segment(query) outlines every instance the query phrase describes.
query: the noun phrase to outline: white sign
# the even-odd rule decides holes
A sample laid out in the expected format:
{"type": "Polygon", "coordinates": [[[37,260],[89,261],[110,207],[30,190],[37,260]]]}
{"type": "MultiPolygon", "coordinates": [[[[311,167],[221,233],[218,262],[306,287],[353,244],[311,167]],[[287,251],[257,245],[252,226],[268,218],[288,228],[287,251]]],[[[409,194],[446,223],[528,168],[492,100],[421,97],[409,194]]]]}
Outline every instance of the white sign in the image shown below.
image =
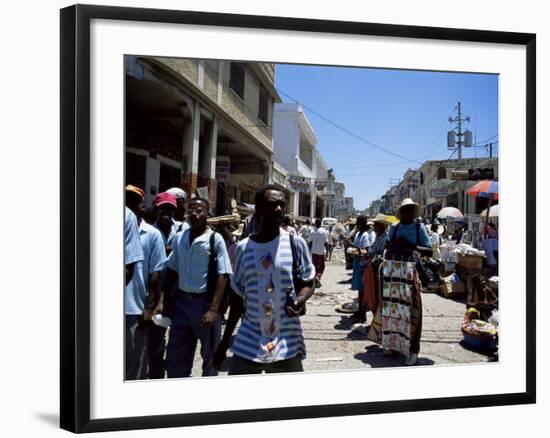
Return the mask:
{"type": "Polygon", "coordinates": [[[209,194],[208,187],[206,186],[204,187],[198,187],[197,189],[197,193],[199,197],[209,200],[209,194]]]}
{"type": "Polygon", "coordinates": [[[448,189],[446,188],[440,188],[438,189],[431,189],[430,192],[430,197],[433,198],[446,198],[448,195],[448,189]]]}
{"type": "Polygon", "coordinates": [[[229,178],[230,172],[230,157],[226,156],[218,156],[216,160],[216,180],[219,182],[227,182],[229,178]]]}

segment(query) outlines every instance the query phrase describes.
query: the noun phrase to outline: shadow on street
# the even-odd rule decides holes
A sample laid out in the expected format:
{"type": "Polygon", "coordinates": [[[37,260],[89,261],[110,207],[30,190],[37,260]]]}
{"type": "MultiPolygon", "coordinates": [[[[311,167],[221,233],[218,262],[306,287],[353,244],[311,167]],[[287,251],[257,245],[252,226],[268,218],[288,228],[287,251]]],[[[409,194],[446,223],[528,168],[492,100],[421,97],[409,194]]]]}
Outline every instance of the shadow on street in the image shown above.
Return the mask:
{"type": "MultiPolygon", "coordinates": [[[[391,356],[383,356],[383,349],[377,345],[372,345],[367,347],[365,352],[358,353],[354,355],[354,358],[364,363],[369,364],[372,368],[391,367],[403,366],[404,358],[402,355],[398,354],[391,356]]],[[[432,360],[424,357],[419,357],[415,366],[433,365],[436,363],[432,360]]]]}

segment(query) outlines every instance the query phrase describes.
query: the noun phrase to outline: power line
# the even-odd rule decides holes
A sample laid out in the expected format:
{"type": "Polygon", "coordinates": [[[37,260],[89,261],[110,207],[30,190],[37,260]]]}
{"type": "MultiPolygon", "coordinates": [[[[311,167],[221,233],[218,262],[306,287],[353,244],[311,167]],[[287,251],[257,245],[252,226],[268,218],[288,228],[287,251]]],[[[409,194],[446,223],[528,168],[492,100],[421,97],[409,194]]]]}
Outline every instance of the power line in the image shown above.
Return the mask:
{"type": "Polygon", "coordinates": [[[401,162],[387,163],[373,165],[361,166],[334,166],[333,169],[358,169],[369,168],[386,167],[395,165],[408,163],[410,161],[399,161],[401,162]]]}
{"type": "MultiPolygon", "coordinates": [[[[429,147],[430,147],[436,142],[440,139],[438,138],[441,133],[441,127],[442,129],[447,122],[448,124],[448,120],[451,119],[454,112],[458,107],[456,105],[448,116],[439,126],[434,133],[437,132],[436,136],[433,139],[429,147]]],[[[432,152],[440,146],[438,145],[437,144],[434,148],[430,149],[430,151],[420,159],[424,160],[430,156],[431,156],[432,152]]]]}
{"type": "Polygon", "coordinates": [[[368,140],[356,134],[344,127],[336,123],[317,112],[281,90],[277,87],[277,91],[281,94],[299,104],[306,109],[323,120],[344,132],[353,137],[373,147],[386,153],[400,158],[409,162],[413,162],[419,164],[423,164],[420,162],[396,153],[390,150],[371,142],[368,140]]]}

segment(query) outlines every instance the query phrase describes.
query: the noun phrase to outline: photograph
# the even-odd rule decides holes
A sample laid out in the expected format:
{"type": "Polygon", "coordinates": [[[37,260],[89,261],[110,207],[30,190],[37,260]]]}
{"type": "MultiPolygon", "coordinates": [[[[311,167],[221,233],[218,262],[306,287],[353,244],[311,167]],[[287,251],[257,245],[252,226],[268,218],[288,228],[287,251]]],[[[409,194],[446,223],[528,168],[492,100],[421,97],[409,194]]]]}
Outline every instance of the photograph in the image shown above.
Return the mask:
{"type": "Polygon", "coordinates": [[[124,381],[288,373],[334,372],[378,368],[458,366],[473,364],[499,364],[499,78],[497,73],[304,64],[229,59],[207,59],[124,54],[124,165],[123,198],[120,213],[124,215],[124,284],[119,287],[124,300],[124,381]]]}

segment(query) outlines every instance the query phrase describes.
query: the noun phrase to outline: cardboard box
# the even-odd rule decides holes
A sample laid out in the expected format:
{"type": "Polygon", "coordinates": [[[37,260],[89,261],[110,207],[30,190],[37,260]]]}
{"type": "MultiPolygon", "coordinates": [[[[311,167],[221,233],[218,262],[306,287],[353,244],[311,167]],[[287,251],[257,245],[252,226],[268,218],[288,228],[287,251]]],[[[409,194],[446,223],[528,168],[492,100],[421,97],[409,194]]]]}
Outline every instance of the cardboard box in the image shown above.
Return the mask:
{"type": "Polygon", "coordinates": [[[466,293],[465,283],[461,280],[454,283],[450,282],[450,277],[446,277],[445,282],[440,287],[439,292],[447,298],[452,298],[465,297],[466,293]]]}
{"type": "Polygon", "coordinates": [[[483,265],[483,261],[484,257],[483,256],[469,255],[463,256],[465,255],[459,255],[458,260],[458,266],[460,266],[465,269],[482,269],[483,265]]]}

